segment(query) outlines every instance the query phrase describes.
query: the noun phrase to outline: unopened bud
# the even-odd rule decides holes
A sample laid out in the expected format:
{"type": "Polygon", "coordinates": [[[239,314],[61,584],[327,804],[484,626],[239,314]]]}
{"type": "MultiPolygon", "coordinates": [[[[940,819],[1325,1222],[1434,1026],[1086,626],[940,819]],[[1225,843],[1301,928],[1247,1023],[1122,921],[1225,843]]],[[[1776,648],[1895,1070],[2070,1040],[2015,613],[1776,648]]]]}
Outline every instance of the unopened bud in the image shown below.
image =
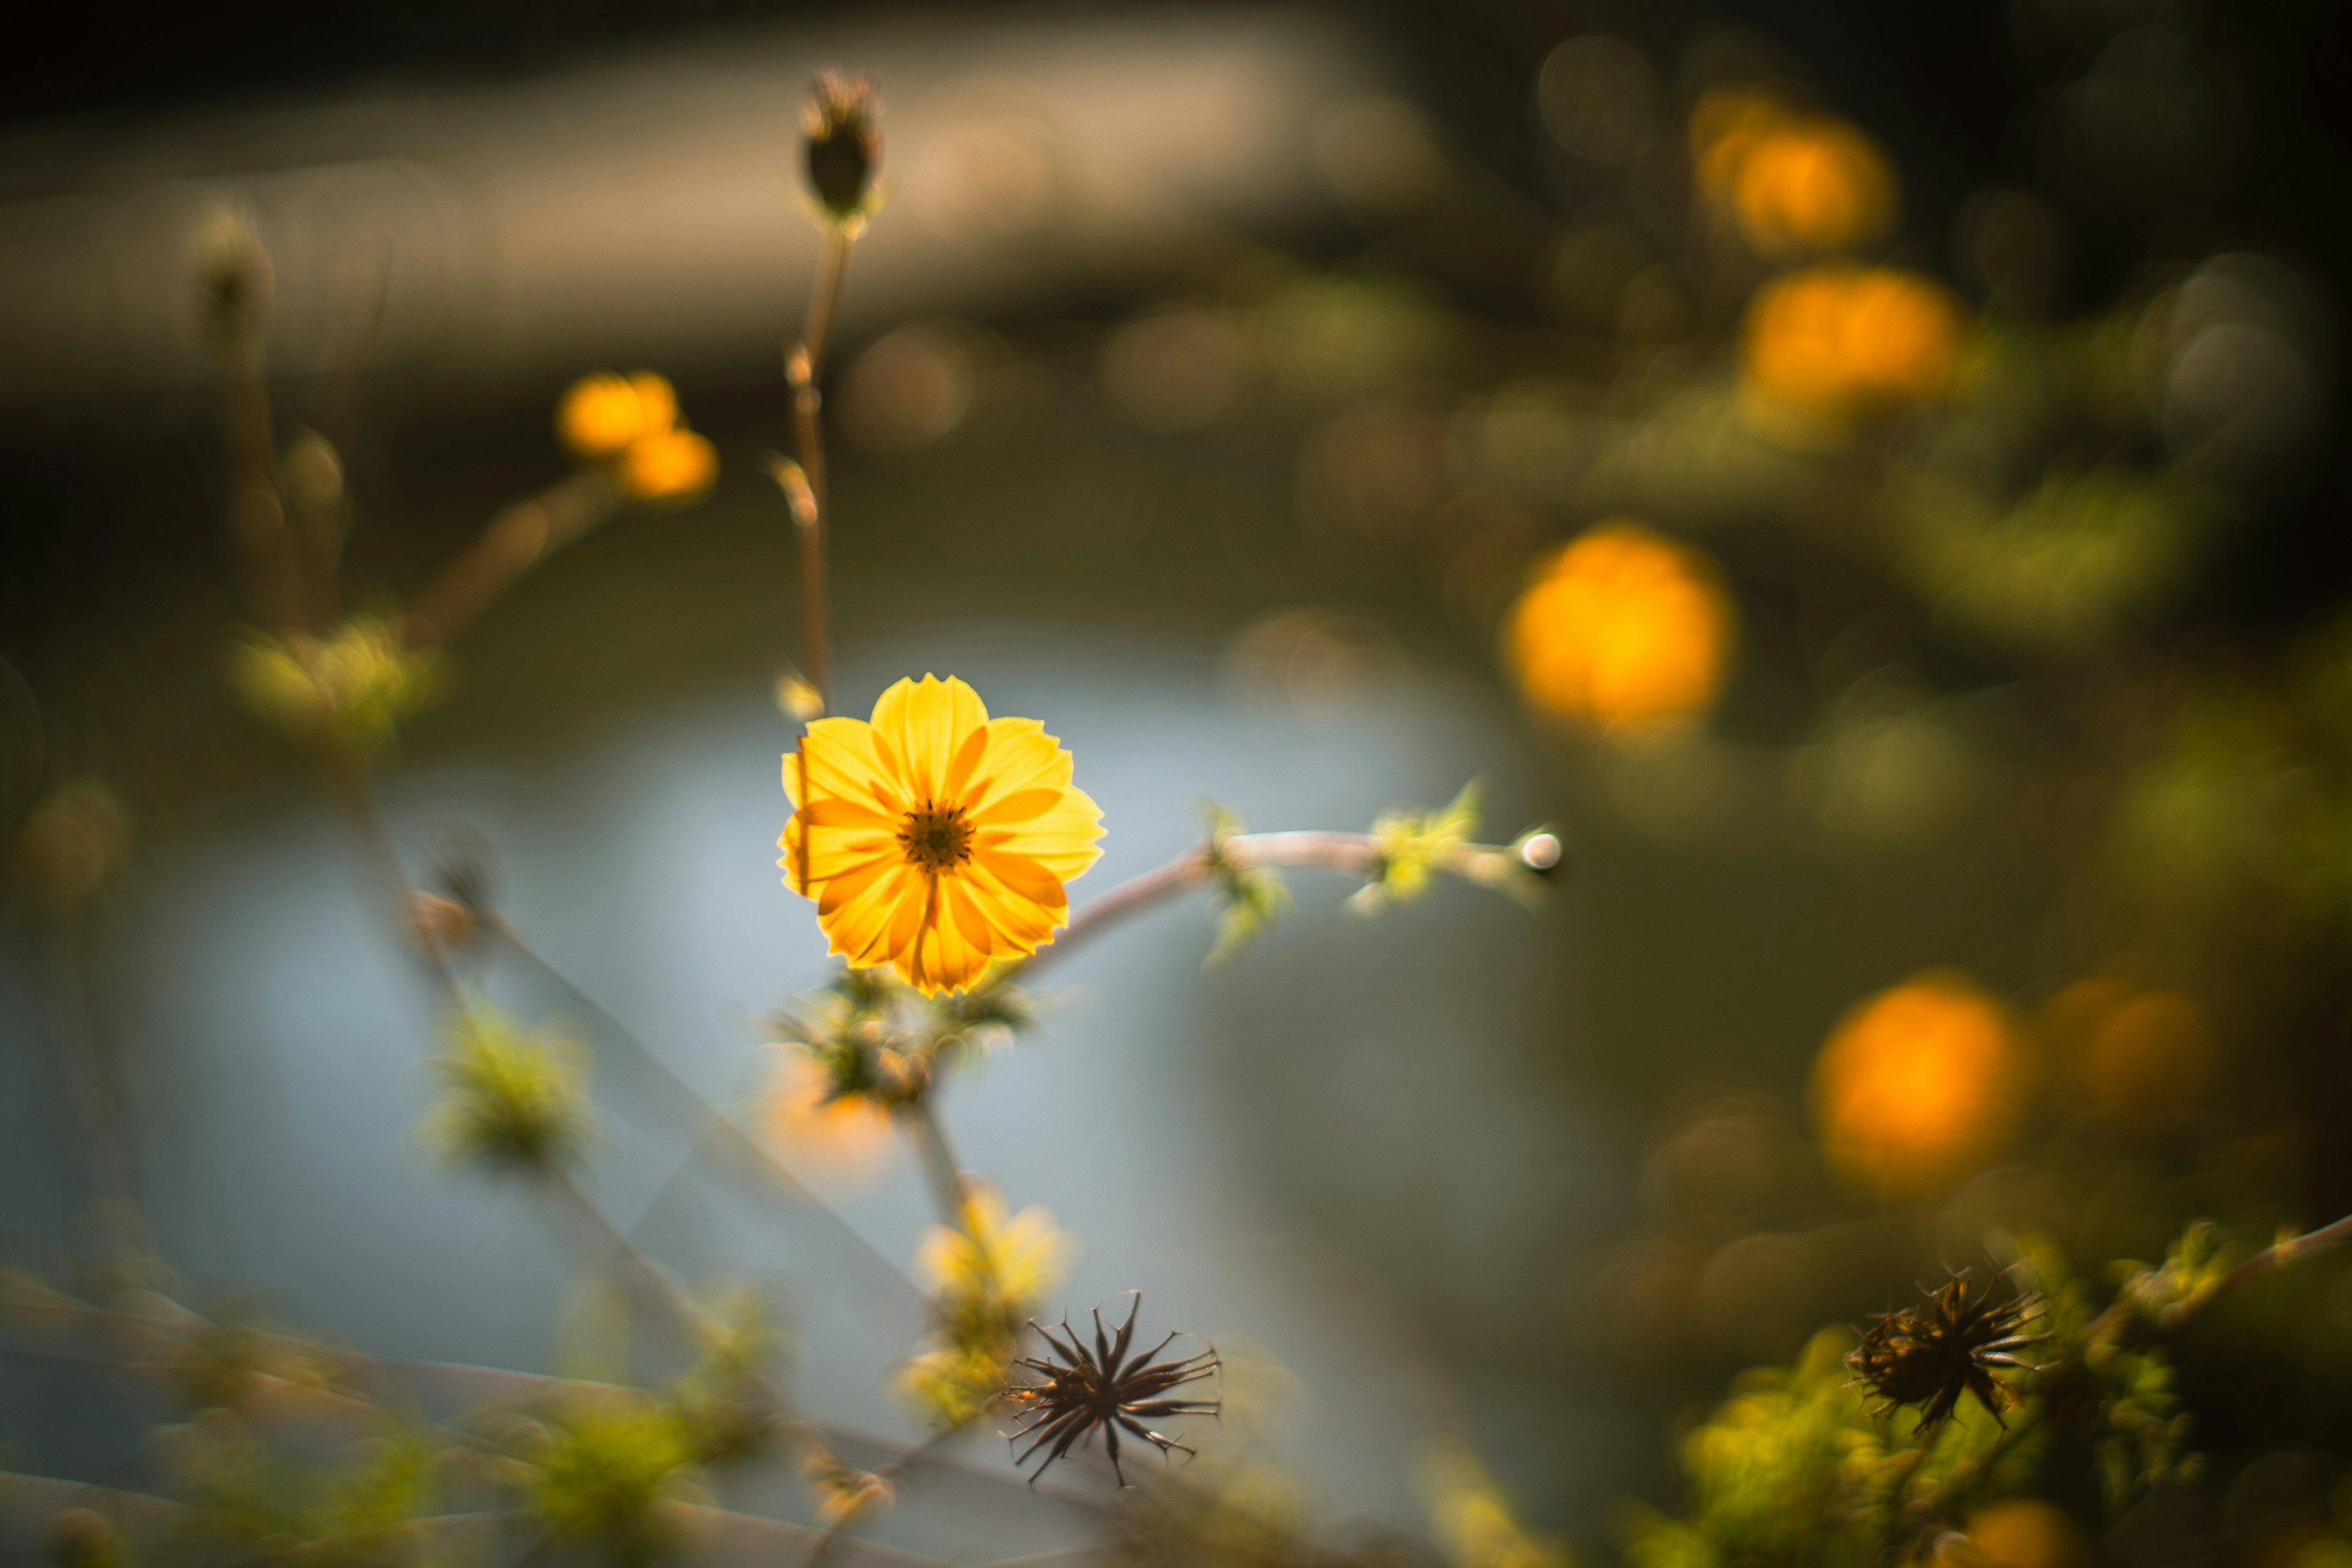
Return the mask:
{"type": "Polygon", "coordinates": [[[343,481],[342,464],[332,444],[315,431],[304,429],[289,445],[284,460],[289,488],[299,505],[306,511],[318,512],[332,507],[341,499],[343,481]]]}
{"type": "Polygon", "coordinates": [[[272,293],[274,270],[248,216],[232,206],[215,208],[199,227],[190,248],[191,264],[197,288],[199,314],[206,337],[217,350],[236,346],[257,335],[272,293]]]}
{"type": "Polygon", "coordinates": [[[819,74],[803,114],[807,172],[811,187],[831,218],[841,224],[862,218],[868,213],[873,181],[880,162],[882,142],[876,122],[877,112],[873,84],[867,78],[845,78],[829,71],[819,74]]]}
{"type": "Polygon", "coordinates": [[[431,892],[418,891],[412,895],[412,920],[418,941],[429,952],[446,952],[464,949],[475,940],[479,929],[474,910],[456,900],[431,892]]]}

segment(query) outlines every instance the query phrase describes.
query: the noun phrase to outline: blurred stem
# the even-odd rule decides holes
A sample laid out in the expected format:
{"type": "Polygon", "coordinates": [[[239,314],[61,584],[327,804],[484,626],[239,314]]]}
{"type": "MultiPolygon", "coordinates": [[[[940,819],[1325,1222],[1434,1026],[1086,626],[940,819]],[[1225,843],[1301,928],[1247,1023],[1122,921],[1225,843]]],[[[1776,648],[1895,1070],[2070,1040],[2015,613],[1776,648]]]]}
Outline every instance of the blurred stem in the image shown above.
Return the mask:
{"type": "Polygon", "coordinates": [[[404,948],[419,953],[445,1004],[455,1013],[463,1013],[464,1002],[447,957],[438,944],[424,935],[416,923],[415,895],[385,823],[370,772],[363,762],[346,753],[330,752],[324,758],[331,791],[352,826],[371,879],[376,884],[382,905],[391,916],[395,940],[404,948]]]}
{"type": "Polygon", "coordinates": [[[795,450],[805,482],[805,504],[786,487],[794,517],[803,595],[803,661],[805,676],[827,710],[830,707],[829,623],[825,526],[829,506],[819,386],[828,334],[844,289],[854,234],[846,226],[830,225],[800,339],[785,354],[786,377],[793,393],[795,450]]]}
{"type": "Polygon", "coordinates": [[[602,468],[586,466],[547,489],[499,513],[478,539],[446,567],[411,605],[403,619],[403,641],[412,649],[445,645],[522,574],[549,555],[609,519],[624,499],[614,479],[602,468]]]}
{"type": "Polygon", "coordinates": [[[297,548],[287,525],[267,382],[265,353],[258,331],[250,331],[223,349],[217,360],[220,375],[220,431],[228,487],[227,510],[230,529],[247,565],[247,595],[253,616],[266,632],[282,637],[303,625],[304,592],[297,548]]]}
{"type": "Polygon", "coordinates": [[[2347,1215],[2315,1230],[2281,1241],[2244,1260],[2203,1294],[2168,1308],[2158,1323],[2166,1331],[2177,1330],[2194,1321],[2222,1297],[2291,1264],[2330,1252],[2352,1243],[2352,1215],[2347,1215]]]}
{"type": "Polygon", "coordinates": [[[962,1171],[932,1102],[936,1083],[903,1104],[902,1113],[913,1131],[916,1146],[930,1181],[943,1223],[950,1228],[970,1234],[970,1224],[962,1171]]]}

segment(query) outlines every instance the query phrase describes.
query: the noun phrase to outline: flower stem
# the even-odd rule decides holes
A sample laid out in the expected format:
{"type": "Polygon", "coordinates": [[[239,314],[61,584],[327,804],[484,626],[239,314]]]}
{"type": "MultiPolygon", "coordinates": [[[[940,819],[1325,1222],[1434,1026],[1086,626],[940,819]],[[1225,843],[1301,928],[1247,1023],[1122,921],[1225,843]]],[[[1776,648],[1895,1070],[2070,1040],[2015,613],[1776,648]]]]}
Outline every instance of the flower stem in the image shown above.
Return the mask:
{"type": "Polygon", "coordinates": [[[411,605],[401,622],[404,643],[411,649],[444,645],[538,562],[610,518],[623,497],[613,478],[601,468],[584,468],[548,489],[499,512],[476,542],[448,565],[411,605]]]}
{"type": "Polygon", "coordinates": [[[930,1181],[943,1223],[953,1230],[970,1232],[963,1173],[931,1100],[937,1084],[905,1102],[903,1112],[913,1132],[918,1150],[930,1181]]]}
{"type": "MultiPolygon", "coordinates": [[[[1212,879],[1215,869],[1205,843],[1154,870],[1131,879],[1078,910],[1059,935],[1049,944],[1004,972],[1004,982],[1026,975],[1127,918],[1212,879]]],[[[1288,868],[1320,868],[1367,876],[1379,866],[1379,847],[1370,835],[1339,831],[1302,830],[1237,835],[1224,841],[1223,852],[1230,859],[1244,865],[1288,868]]],[[[1474,847],[1492,853],[1507,853],[1482,846],[1474,847]]]]}
{"type": "Polygon", "coordinates": [[[854,234],[846,226],[827,226],[825,247],[800,339],[785,354],[786,379],[792,389],[795,449],[805,481],[803,498],[786,488],[795,523],[803,600],[803,670],[824,708],[830,708],[829,624],[825,525],[828,504],[818,384],[828,335],[843,291],[854,234]]]}
{"type": "Polygon", "coordinates": [[[252,331],[226,348],[218,358],[221,375],[220,434],[228,482],[228,521],[247,566],[248,597],[255,618],[267,632],[281,636],[303,626],[306,596],[296,542],[288,523],[278,477],[278,461],[266,375],[265,355],[258,331],[252,331]]]}

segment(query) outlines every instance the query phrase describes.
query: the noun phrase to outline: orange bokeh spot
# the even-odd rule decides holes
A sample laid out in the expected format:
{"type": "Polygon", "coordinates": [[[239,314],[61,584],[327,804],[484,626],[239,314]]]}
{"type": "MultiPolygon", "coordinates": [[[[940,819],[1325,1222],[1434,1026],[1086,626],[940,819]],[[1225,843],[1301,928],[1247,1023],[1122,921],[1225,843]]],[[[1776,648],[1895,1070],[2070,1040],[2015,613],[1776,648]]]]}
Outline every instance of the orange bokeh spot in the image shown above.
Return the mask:
{"type": "Polygon", "coordinates": [[[760,1122],[775,1150],[798,1175],[850,1186],[863,1185],[886,1167],[897,1146],[897,1131],[890,1112],[872,1099],[860,1095],[833,1097],[830,1079],[821,1064],[803,1051],[789,1048],[780,1050],[776,1068],[761,1105],[760,1122]]]}
{"type": "Polygon", "coordinates": [[[674,391],[667,379],[647,371],[627,377],[604,373],[584,377],[569,388],[558,410],[557,429],[565,445],[580,457],[598,459],[620,453],[640,439],[671,429],[678,413],[674,391]]]}
{"type": "Polygon", "coordinates": [[[1750,395],[1818,415],[1841,416],[1940,396],[1949,390],[1958,372],[1962,333],[1960,310],[1948,292],[1925,278],[1892,269],[1828,267],[1786,275],[1759,290],[1748,308],[1743,343],[1746,386],[1750,395]]]}
{"type": "Polygon", "coordinates": [[[642,437],[630,444],[621,458],[618,472],[624,489],[637,500],[648,501],[685,502],[699,496],[714,482],[719,466],[715,450],[705,437],[684,428],[669,428],[642,437]]]}
{"type": "Polygon", "coordinates": [[[1696,552],[1631,521],[1597,525],[1542,562],[1510,614],[1505,634],[1505,655],[1528,699],[1550,713],[1606,726],[1637,726],[1688,715],[1707,707],[1721,688],[1734,632],[1735,612],[1710,563],[1696,552]]]}
{"type": "Polygon", "coordinates": [[[1832,1165],[1852,1180],[1893,1195],[1916,1195],[1937,1189],[1973,1169],[2002,1144],[2016,1123],[2025,1087],[2026,1066],[2007,1009],[1958,972],[1933,970],[1865,1000],[1842,1018],[1816,1062],[1813,1087],[1815,1114],[1832,1165]]]}
{"type": "Polygon", "coordinates": [[[1843,250],[1876,241],[1887,232],[1896,213],[1897,187],[1894,170],[1874,144],[1854,127],[1834,119],[1800,114],[1769,97],[1747,92],[1717,91],[1704,95],[1690,120],[1694,159],[1700,189],[1717,207],[1729,213],[1751,249],[1772,258],[1843,250]]]}
{"type": "Polygon", "coordinates": [[[2042,1026],[2054,1051],[2068,1065],[2092,1108],[2126,1121],[2147,1121],[2195,1108],[2205,1101],[2217,1081],[2221,1059],[2210,1020],[2193,1000],[2177,991],[2139,989],[2114,977],[2094,977],[2067,987],[2044,1005],[2042,1026]]]}

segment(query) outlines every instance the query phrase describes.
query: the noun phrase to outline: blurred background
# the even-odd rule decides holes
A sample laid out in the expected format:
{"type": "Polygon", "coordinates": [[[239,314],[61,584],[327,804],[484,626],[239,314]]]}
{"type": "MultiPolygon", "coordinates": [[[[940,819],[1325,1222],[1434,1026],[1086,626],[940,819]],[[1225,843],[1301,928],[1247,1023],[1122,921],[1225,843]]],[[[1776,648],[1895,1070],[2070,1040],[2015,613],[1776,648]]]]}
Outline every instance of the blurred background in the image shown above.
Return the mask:
{"type": "MultiPolygon", "coordinates": [[[[587,1041],[597,1060],[599,1200],[682,1279],[748,1278],[793,1326],[793,1385],[816,1415],[894,1445],[920,1431],[889,1384],[925,1324],[908,1271],[929,1210],[912,1162],[782,1149],[833,1205],[782,1220],[696,1153],[694,1121],[600,1034],[629,1029],[703,1093],[759,1126],[774,1065],[760,1019],[830,973],[808,908],[776,885],[778,685],[800,643],[789,519],[760,458],[789,438],[781,363],[818,263],[797,152],[806,81],[838,66],[879,84],[886,199],[854,255],[829,377],[839,710],[931,669],[1062,737],[1109,831],[1075,903],[1196,843],[1209,798],[1262,827],[1349,827],[1486,780],[1486,839],[1548,822],[1569,848],[1557,895],[1534,914],[1462,885],[1367,921],[1322,878],[1238,961],[1203,972],[1214,911],[1195,901],[1136,921],[1058,968],[1041,1031],[957,1083],[945,1106],[967,1163],[1079,1236],[1070,1308],[1122,1289],[1226,1351],[1252,1414],[1221,1437],[1289,1475],[1304,1516],[1350,1542],[1417,1531],[1431,1438],[1465,1441],[1537,1529],[1606,1548],[1628,1498],[1671,1499],[1675,1432],[1738,1371],[2038,1231],[2095,1271],[2210,1216],[2258,1239],[2352,1209],[2346,930],[2352,901],[2352,565],[2339,381],[2352,191],[2346,16],[2316,0],[1864,4],[836,6],[546,3],[58,16],[64,43],[13,59],[0,136],[0,806],[12,844],[0,981],[0,1265],[70,1279],[99,1199],[134,1202],[189,1299],[399,1359],[560,1372],[583,1335],[576,1256],[520,1196],[448,1174],[422,1139],[432,1015],[302,754],[247,711],[228,678],[241,610],[190,245],[223,201],[245,209],[272,260],[268,384],[281,421],[332,441],[351,510],[342,583],[355,609],[410,599],[504,506],[571,471],[551,415],[583,374],[657,370],[720,462],[697,505],[626,513],[533,572],[455,644],[450,688],[383,771],[392,837],[419,874],[455,844],[494,863],[501,904],[548,969],[507,964],[482,983],[587,1041]],[[111,1062],[130,1152],[110,1164],[80,1120],[91,1058],[111,1062]]],[[[2258,1341],[2214,1352],[2214,1485],[2152,1500],[2107,1543],[2126,1562],[2320,1510],[2346,1460],[2352,1275],[2321,1263],[2280,1289],[2258,1341]]],[[[9,1356],[0,1434],[12,1470],[144,1484],[163,1397],[37,1353],[9,1356]]],[[[1000,1445],[970,1443],[971,1505],[887,1523],[881,1541],[963,1559],[1056,1549],[1085,1526],[1014,1497],[1000,1445]]]]}

